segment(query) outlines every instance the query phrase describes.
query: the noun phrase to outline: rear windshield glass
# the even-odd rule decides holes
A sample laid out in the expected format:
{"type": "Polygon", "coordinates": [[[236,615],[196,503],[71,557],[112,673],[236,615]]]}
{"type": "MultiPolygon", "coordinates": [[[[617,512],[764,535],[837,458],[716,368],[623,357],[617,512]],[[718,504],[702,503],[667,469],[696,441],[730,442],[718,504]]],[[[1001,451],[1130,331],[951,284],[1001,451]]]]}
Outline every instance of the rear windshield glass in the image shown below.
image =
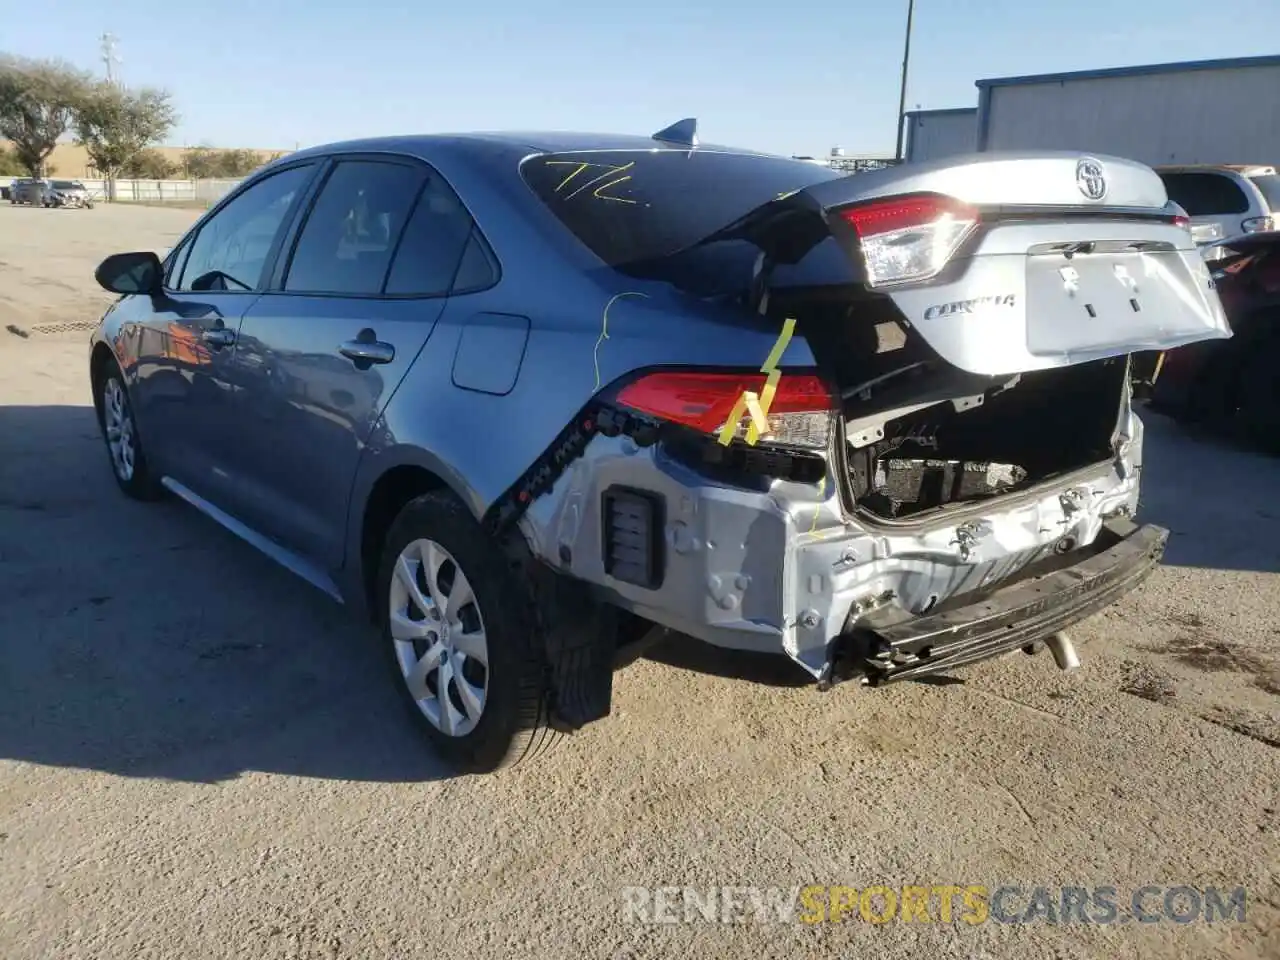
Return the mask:
{"type": "Polygon", "coordinates": [[[1190,217],[1245,213],[1249,207],[1248,197],[1228,176],[1212,173],[1191,172],[1187,173],[1161,173],[1169,198],[1183,208],[1190,217]]]}
{"type": "Polygon", "coordinates": [[[73,189],[80,188],[82,185],[77,182],[64,180],[52,180],[52,186],[57,189],[73,189]]]}
{"type": "Polygon", "coordinates": [[[829,168],[790,159],[698,150],[688,151],[662,149],[553,153],[531,157],[520,168],[526,182],[555,215],[608,266],[619,267],[668,255],[701,240],[763,204],[781,195],[844,175],[829,168]]]}
{"type": "Polygon", "coordinates": [[[1280,211],[1280,175],[1272,174],[1249,178],[1262,193],[1272,211],[1280,211]]]}

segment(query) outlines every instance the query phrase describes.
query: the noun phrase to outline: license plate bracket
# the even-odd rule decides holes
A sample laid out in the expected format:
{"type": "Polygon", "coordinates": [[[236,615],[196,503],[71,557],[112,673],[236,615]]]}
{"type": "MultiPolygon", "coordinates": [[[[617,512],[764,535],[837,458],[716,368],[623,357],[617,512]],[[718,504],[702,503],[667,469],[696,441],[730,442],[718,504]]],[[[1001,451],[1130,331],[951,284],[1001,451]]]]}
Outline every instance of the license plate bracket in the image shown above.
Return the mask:
{"type": "Polygon", "coordinates": [[[1200,336],[1212,318],[1206,315],[1206,299],[1199,288],[1201,280],[1177,251],[1130,251],[1118,252],[1058,252],[1028,255],[1026,266],[1026,346],[1031,355],[1057,356],[1113,350],[1136,352],[1183,338],[1200,336]]]}

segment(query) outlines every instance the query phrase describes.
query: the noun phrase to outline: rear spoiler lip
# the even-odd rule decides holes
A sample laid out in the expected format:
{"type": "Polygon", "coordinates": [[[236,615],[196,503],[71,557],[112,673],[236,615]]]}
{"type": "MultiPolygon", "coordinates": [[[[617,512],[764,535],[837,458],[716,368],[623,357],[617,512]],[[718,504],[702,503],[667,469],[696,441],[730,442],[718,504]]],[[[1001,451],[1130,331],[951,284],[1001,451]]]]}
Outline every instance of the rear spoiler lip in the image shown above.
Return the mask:
{"type": "MultiPolygon", "coordinates": [[[[860,203],[892,199],[893,194],[866,196],[863,190],[847,190],[848,182],[869,174],[852,174],[847,177],[822,182],[763,204],[727,226],[676,252],[672,256],[709,244],[730,240],[743,240],[753,243],[776,263],[795,264],[832,233],[829,220],[833,211],[860,203]]],[[[975,205],[983,223],[1006,223],[1080,219],[1118,222],[1172,222],[1183,212],[1175,203],[1167,202],[1163,207],[1089,206],[1079,205],[975,205]]],[[[902,196],[917,195],[920,191],[903,191],[902,196]]]]}

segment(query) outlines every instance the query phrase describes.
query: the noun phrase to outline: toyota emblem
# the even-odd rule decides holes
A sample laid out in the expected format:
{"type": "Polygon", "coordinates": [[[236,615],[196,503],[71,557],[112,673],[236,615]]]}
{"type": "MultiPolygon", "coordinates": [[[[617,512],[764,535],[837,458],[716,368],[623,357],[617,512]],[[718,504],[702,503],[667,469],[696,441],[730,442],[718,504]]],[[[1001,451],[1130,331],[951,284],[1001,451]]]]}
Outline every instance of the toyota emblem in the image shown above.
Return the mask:
{"type": "Polygon", "coordinates": [[[1076,165],[1076,183],[1081,193],[1089,200],[1098,201],[1103,199],[1107,192],[1107,185],[1102,164],[1098,160],[1091,158],[1083,158],[1076,165]]]}

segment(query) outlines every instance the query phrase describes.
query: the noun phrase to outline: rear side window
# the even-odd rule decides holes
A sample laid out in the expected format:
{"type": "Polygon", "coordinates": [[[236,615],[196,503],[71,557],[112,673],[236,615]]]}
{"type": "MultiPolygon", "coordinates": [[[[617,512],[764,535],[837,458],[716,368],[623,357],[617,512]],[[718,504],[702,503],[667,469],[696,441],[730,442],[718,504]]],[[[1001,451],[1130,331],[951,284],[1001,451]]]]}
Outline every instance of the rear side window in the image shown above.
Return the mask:
{"type": "Polygon", "coordinates": [[[1272,174],[1249,178],[1264,196],[1271,211],[1275,212],[1280,211],[1280,175],[1272,174]]]}
{"type": "Polygon", "coordinates": [[[405,229],[388,276],[385,289],[386,294],[427,296],[448,294],[452,286],[473,228],[472,218],[454,192],[437,176],[432,176],[424,187],[405,229]]]}
{"type": "Polygon", "coordinates": [[[293,253],[284,283],[285,291],[303,293],[331,293],[351,295],[379,295],[391,263],[392,254],[404,228],[425,175],[419,167],[398,163],[371,161],[345,161],[337,164],[322,188],[304,224],[293,253]]]}
{"type": "Polygon", "coordinates": [[[776,197],[842,175],[828,168],[790,159],[698,150],[689,151],[660,149],[551,153],[528,158],[520,171],[530,188],[571,232],[609,266],[620,268],[646,260],[666,256],[699,241],[776,197]]]}
{"type": "Polygon", "coordinates": [[[1161,175],[1170,199],[1179,205],[1191,216],[1207,216],[1246,213],[1250,207],[1248,197],[1230,177],[1218,174],[1193,172],[1195,173],[1166,173],[1161,175]]]}

